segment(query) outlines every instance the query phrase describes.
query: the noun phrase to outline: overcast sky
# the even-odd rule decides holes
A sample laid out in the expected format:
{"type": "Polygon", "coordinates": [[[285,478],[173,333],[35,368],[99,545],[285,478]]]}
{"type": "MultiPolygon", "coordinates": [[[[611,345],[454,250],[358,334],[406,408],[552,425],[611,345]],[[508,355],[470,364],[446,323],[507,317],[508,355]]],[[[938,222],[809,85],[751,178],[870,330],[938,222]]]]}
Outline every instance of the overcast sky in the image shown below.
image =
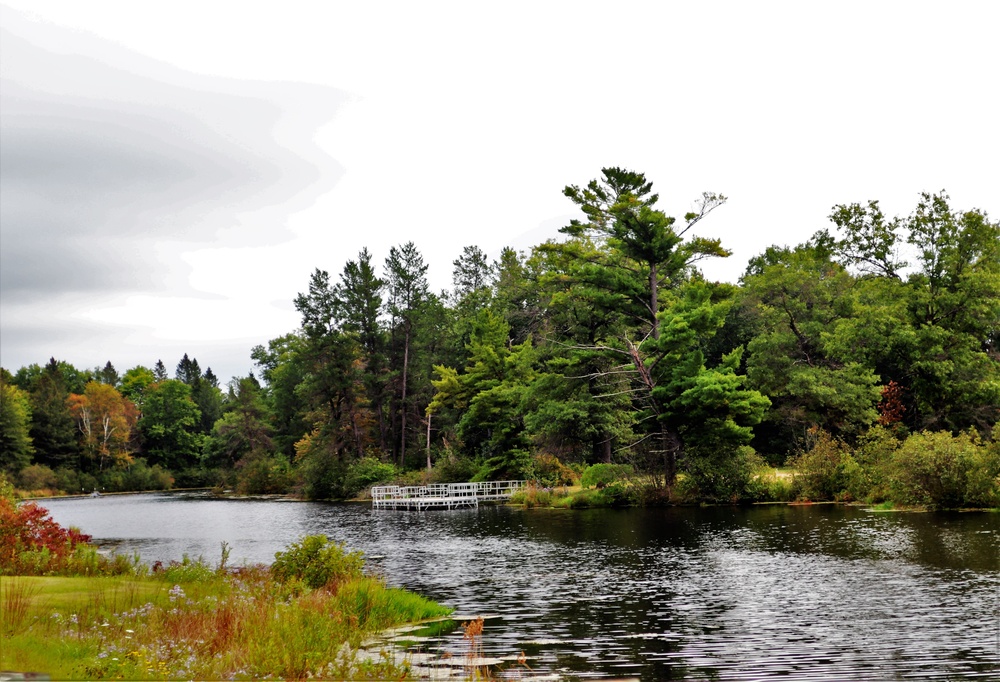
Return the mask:
{"type": "Polygon", "coordinates": [[[523,250],[550,238],[576,214],[561,188],[585,183],[611,164],[645,172],[668,215],[684,214],[704,191],[724,193],[730,201],[699,225],[698,234],[721,238],[734,255],[702,267],[710,278],[735,281],[750,258],[771,244],[797,244],[825,226],[833,204],[879,199],[888,214],[909,214],[921,191],[948,190],[954,207],[1000,212],[1000,130],[997,122],[999,2],[501,2],[130,2],[9,0],[0,11],[0,364],[10,370],[54,356],[84,369],[112,361],[119,370],[162,359],[171,371],[185,352],[225,380],[251,370],[250,348],[298,328],[292,301],[317,266],[335,274],[365,246],[381,264],[391,247],[412,239],[428,261],[434,290],[450,286],[452,260],[470,243],[495,256],[506,244],[523,250]]]}

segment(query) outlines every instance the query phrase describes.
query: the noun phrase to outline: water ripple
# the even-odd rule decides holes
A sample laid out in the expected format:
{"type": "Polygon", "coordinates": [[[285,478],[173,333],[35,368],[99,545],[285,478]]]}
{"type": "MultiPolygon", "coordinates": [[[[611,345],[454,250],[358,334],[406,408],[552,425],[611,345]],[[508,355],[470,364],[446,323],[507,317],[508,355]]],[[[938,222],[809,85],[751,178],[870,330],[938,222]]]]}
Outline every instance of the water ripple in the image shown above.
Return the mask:
{"type": "MultiPolygon", "coordinates": [[[[390,583],[414,589],[468,614],[499,613],[485,624],[482,656],[507,660],[498,677],[532,679],[515,658],[523,651],[533,674],[580,679],[604,678],[750,680],[1000,679],[1000,555],[1000,514],[873,514],[856,508],[776,506],[750,509],[601,510],[575,511],[496,508],[430,513],[374,512],[360,505],[284,504],[154,495],[92,500],[55,500],[49,505],[57,521],[78,526],[125,551],[139,550],[147,561],[202,555],[211,560],[223,539],[233,546],[233,558],[268,562],[276,551],[303,534],[323,533],[380,558],[372,564],[390,583]]],[[[468,644],[460,629],[411,642],[421,650],[460,656],[468,644]]]]}

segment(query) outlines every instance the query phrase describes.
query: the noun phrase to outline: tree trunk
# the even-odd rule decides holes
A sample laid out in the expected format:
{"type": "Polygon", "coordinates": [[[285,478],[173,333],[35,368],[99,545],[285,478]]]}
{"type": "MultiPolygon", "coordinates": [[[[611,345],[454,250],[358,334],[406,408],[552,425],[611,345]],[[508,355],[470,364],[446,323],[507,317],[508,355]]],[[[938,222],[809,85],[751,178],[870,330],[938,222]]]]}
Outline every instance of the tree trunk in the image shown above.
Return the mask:
{"type": "Polygon", "coordinates": [[[408,363],[408,355],[410,339],[410,331],[409,324],[406,324],[406,330],[404,342],[404,359],[402,379],[401,402],[401,426],[400,467],[404,466],[405,453],[406,449],[406,407],[407,385],[408,363]]]}
{"type": "Polygon", "coordinates": [[[650,263],[650,270],[649,280],[650,290],[650,308],[652,316],[652,339],[659,339],[658,301],[658,282],[657,267],[655,263],[650,263]]]}
{"type": "Polygon", "coordinates": [[[612,463],[612,440],[610,435],[603,433],[599,440],[596,440],[593,444],[593,450],[596,460],[601,463],[612,463]]]}
{"type": "Polygon", "coordinates": [[[671,492],[676,481],[677,471],[677,458],[682,446],[678,435],[673,431],[665,427],[661,426],[661,441],[663,449],[664,459],[665,488],[671,492]]]}
{"type": "Polygon", "coordinates": [[[427,418],[427,435],[426,439],[427,443],[426,446],[427,470],[432,471],[431,452],[431,426],[432,414],[428,413],[427,418]]]}

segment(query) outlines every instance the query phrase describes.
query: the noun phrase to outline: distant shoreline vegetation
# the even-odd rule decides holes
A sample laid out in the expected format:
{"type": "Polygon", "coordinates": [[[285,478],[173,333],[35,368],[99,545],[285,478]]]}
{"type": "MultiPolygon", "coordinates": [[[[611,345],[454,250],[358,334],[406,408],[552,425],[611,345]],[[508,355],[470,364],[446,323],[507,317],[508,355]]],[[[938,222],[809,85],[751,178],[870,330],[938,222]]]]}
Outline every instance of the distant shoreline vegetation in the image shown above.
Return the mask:
{"type": "Polygon", "coordinates": [[[412,241],[393,248],[380,268],[365,248],[336,275],[317,267],[295,300],[301,327],[250,351],[256,373],[224,382],[186,353],[170,372],[161,360],[120,373],[111,362],[86,370],[56,359],[0,373],[0,471],[26,495],[211,487],[247,494],[289,494],[305,499],[349,499],[373,484],[525,479],[537,482],[536,503],[547,488],[575,485],[601,467],[625,467],[630,473],[579,491],[558,505],[727,503],[775,500],[855,500],[936,507],[999,506],[1000,462],[996,428],[1000,410],[1000,225],[977,209],[953,209],[946,194],[921,194],[909,216],[886,217],[876,201],[833,206],[830,226],[796,247],[771,245],[750,261],[738,285],[708,282],[697,269],[700,260],[729,256],[722,242],[709,236],[712,212],[725,209],[726,197],[706,192],[686,216],[667,216],[643,173],[609,167],[586,186],[567,186],[563,194],[580,212],[563,230],[564,241],[540,244],[526,254],[507,249],[492,263],[478,246],[465,246],[454,262],[452,288],[431,292],[423,257],[412,241]]]}

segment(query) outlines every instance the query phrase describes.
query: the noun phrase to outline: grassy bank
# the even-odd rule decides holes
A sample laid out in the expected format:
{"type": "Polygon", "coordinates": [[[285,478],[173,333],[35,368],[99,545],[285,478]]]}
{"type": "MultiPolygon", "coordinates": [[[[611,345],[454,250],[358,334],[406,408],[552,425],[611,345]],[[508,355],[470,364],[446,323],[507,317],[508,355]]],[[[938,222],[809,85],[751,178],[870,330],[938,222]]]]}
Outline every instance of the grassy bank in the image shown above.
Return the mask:
{"type": "Polygon", "coordinates": [[[407,663],[395,656],[356,655],[364,642],[389,627],[447,615],[450,610],[407,591],[386,586],[380,578],[365,574],[362,555],[320,536],[308,536],[277,553],[272,566],[227,567],[229,547],[223,542],[218,566],[185,560],[149,568],[136,557],[104,556],[89,544],[89,536],[60,526],[37,503],[17,501],[10,486],[0,479],[0,669],[47,674],[54,679],[256,679],[260,678],[397,679],[407,674],[407,663]]]}
{"type": "Polygon", "coordinates": [[[265,567],[217,571],[203,564],[188,562],[147,577],[43,577],[5,576],[0,579],[0,626],[4,643],[0,656],[0,669],[49,673],[54,679],[255,679],[265,677],[300,679],[315,676],[331,679],[400,678],[407,668],[391,661],[375,662],[353,656],[365,640],[390,626],[448,614],[449,610],[404,590],[390,588],[377,578],[358,574],[333,578],[321,587],[311,589],[301,577],[280,581],[265,567]]]}

